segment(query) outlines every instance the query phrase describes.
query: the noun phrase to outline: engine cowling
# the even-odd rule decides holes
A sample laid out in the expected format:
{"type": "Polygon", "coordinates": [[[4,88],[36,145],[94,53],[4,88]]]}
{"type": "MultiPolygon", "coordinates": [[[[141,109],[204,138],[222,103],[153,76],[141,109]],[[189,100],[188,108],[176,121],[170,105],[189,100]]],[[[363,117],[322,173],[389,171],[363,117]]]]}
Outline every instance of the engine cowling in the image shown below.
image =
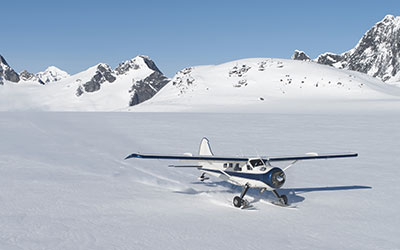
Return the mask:
{"type": "Polygon", "coordinates": [[[283,170],[279,168],[276,167],[267,172],[267,178],[266,183],[272,188],[276,189],[281,187],[284,185],[286,178],[286,176],[283,170]]]}

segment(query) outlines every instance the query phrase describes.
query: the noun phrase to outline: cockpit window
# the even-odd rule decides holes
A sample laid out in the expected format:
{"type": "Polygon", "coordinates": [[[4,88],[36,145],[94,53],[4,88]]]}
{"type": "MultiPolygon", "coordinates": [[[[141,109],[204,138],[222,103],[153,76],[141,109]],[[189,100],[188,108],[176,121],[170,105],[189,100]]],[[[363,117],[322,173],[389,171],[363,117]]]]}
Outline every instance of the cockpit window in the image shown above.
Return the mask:
{"type": "Polygon", "coordinates": [[[254,167],[260,166],[264,165],[264,164],[261,159],[253,159],[255,160],[250,160],[250,164],[254,167]]]}

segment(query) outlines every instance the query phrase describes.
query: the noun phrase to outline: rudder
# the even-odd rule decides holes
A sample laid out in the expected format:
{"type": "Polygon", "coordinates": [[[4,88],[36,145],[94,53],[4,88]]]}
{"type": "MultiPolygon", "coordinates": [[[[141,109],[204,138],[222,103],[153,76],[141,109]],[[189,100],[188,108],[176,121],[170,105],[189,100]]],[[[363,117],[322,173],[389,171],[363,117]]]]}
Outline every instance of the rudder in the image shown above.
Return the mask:
{"type": "Polygon", "coordinates": [[[201,141],[199,151],[199,155],[207,155],[212,156],[213,154],[210,146],[209,141],[205,136],[201,141]]]}

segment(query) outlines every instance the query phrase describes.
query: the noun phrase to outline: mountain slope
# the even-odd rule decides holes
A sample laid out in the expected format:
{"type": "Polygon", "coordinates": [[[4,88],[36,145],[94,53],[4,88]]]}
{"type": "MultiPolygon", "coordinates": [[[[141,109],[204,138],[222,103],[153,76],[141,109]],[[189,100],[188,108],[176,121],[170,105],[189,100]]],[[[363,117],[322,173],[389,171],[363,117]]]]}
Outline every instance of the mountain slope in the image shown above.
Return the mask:
{"type": "Polygon", "coordinates": [[[20,79],[18,74],[11,68],[4,58],[0,54],[0,85],[3,85],[5,80],[16,83],[19,82],[20,79]]]}
{"type": "MultiPolygon", "coordinates": [[[[336,67],[336,68],[347,69],[365,73],[371,76],[376,77],[386,82],[393,82],[400,81],[400,17],[395,17],[392,15],[387,15],[383,20],[374,25],[371,29],[367,31],[354,48],[341,54],[325,53],[319,56],[315,61],[319,63],[336,67]]],[[[307,60],[307,58],[298,56],[296,51],[292,58],[299,60],[307,60]]]]}
{"type": "Polygon", "coordinates": [[[171,81],[149,101],[132,108],[129,110],[150,111],[186,110],[215,111],[244,110],[248,109],[260,111],[270,109],[273,102],[276,107],[299,102],[319,101],[323,103],[328,100],[339,101],[394,99],[400,99],[400,88],[385,83],[377,79],[361,73],[337,69],[312,62],[267,58],[255,58],[235,61],[219,65],[202,66],[187,68],[177,73],[171,81]]]}

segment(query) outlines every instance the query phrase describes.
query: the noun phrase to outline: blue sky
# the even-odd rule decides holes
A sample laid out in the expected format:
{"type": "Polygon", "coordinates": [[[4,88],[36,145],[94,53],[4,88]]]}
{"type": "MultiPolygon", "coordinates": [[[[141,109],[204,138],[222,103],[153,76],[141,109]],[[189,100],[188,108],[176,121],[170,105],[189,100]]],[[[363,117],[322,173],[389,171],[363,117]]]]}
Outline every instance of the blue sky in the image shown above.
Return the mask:
{"type": "Polygon", "coordinates": [[[54,65],[72,74],[86,69],[100,62],[106,63],[113,67],[123,61],[142,54],[150,56],[164,73],[170,77],[184,67],[208,64],[217,64],[242,58],[259,57],[271,57],[290,58],[295,49],[303,50],[313,58],[326,51],[340,53],[352,48],[366,31],[387,14],[400,15],[400,1],[385,0],[377,1],[341,1],[308,0],[298,1],[287,0],[263,1],[209,0],[195,1],[157,1],[153,0],[131,1],[76,0],[62,1],[24,1],[14,0],[1,2],[1,22],[0,53],[16,71],[27,70],[34,73],[44,70],[47,66],[54,65]]]}

